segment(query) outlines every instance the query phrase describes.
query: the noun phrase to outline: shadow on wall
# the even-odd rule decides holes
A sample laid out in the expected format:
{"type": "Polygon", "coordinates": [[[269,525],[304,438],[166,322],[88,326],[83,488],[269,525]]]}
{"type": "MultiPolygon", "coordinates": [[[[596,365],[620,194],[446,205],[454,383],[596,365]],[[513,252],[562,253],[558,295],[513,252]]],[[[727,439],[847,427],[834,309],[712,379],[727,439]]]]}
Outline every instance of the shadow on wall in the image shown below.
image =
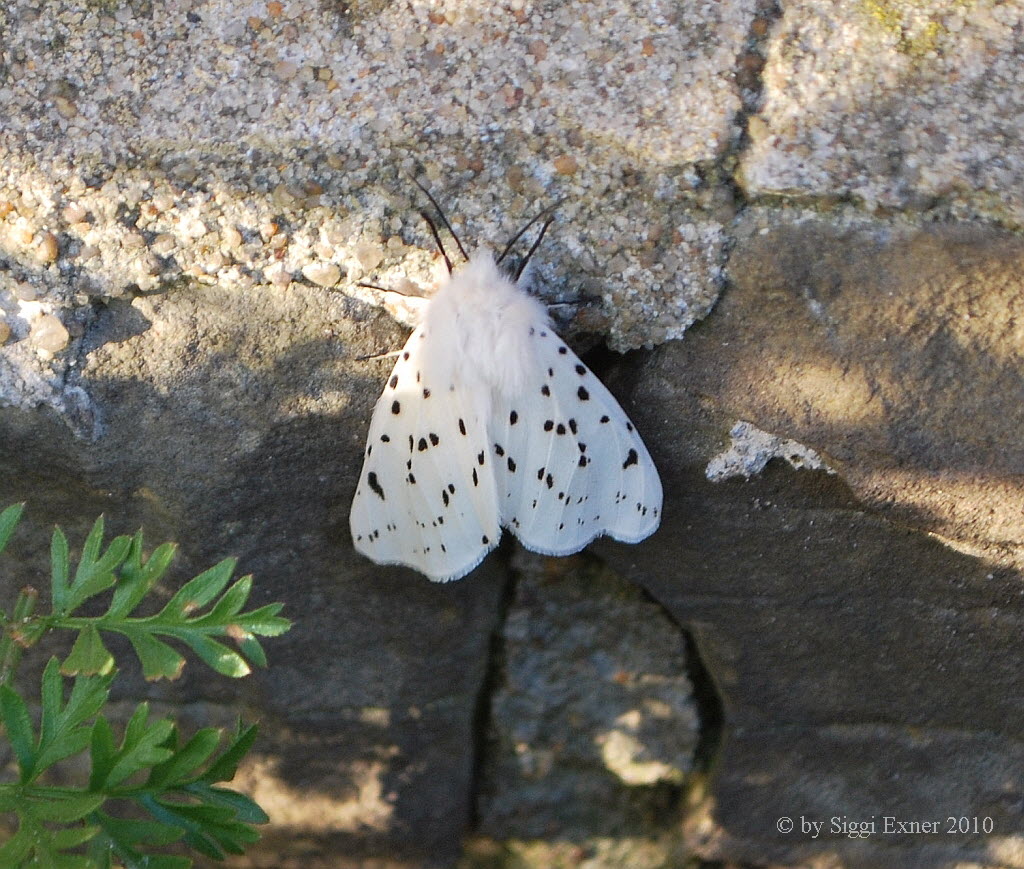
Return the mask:
{"type": "MultiPolygon", "coordinates": [[[[973,729],[979,708],[1004,732],[1019,736],[1007,712],[1020,698],[1004,665],[1012,656],[1017,576],[989,568],[861,513],[845,492],[798,493],[794,475],[771,469],[765,480],[711,487],[700,474],[736,418],[818,449],[864,504],[881,515],[1015,562],[1021,545],[1021,316],[1019,239],[984,228],[940,228],[905,237],[882,221],[843,234],[822,222],[777,228],[739,240],[728,267],[732,285],[713,314],[682,341],[639,361],[634,415],[669,485],[665,528],[649,543],[630,549],[601,544],[624,575],[647,576],[646,585],[696,636],[722,686],[728,719],[772,731],[865,725],[874,715],[886,727],[931,724],[918,706],[957,696],[943,726],[973,729]],[[971,677],[947,682],[941,676],[954,660],[971,677]]],[[[2,411],[4,499],[29,498],[32,525],[58,520],[79,540],[95,514],[105,510],[115,532],[145,525],[150,541],[181,540],[180,578],[229,553],[257,577],[255,601],[284,599],[297,628],[269,647],[272,669],[242,683],[208,682],[193,674],[171,687],[129,681],[127,691],[176,702],[247,705],[266,718],[264,756],[252,774],[255,787],[277,778],[279,815],[290,830],[338,836],[331,848],[353,854],[398,841],[412,853],[452,853],[468,815],[473,711],[499,606],[502,569],[493,558],[467,582],[437,587],[408,572],[377,568],[352,554],[346,522],[368,420],[389,363],[352,363],[353,357],[401,345],[399,330],[378,310],[303,285],[240,291],[184,283],[168,292],[96,309],[69,384],[90,399],[71,413],[73,424],[100,435],[92,444],[73,437],[52,411],[2,411]]],[[[794,755],[781,737],[760,761],[735,743],[717,799],[726,825],[755,841],[753,798],[736,784],[755,770],[782,793],[814,764],[815,752],[794,755]]],[[[601,204],[609,210],[651,207],[641,169],[601,204]]],[[[694,203],[659,200],[659,221],[665,225],[694,203]]],[[[578,266],[593,283],[605,266],[593,251],[578,266]]],[[[856,775],[857,753],[833,782],[838,792],[856,775]]],[[[252,156],[252,165],[278,162],[268,153],[252,156]]],[[[828,770],[808,779],[822,793],[828,770]]],[[[672,249],[668,231],[654,253],[672,249]]],[[[322,155],[307,154],[312,176],[322,155]]],[[[238,196],[255,192],[236,178],[238,196]]],[[[884,739],[859,749],[869,755],[884,739]]]]}
{"type": "MultiPolygon", "coordinates": [[[[1017,768],[1001,746],[975,730],[1015,735],[1016,573],[999,571],[866,514],[834,478],[770,469],[761,480],[712,486],[701,473],[736,417],[810,445],[823,454],[863,502],[927,529],[979,515],[960,537],[988,543],[1019,539],[1017,512],[965,498],[964,480],[977,480],[981,493],[1014,492],[1021,456],[1013,425],[1023,392],[1013,352],[1018,299],[1003,275],[1020,261],[1019,241],[980,230],[938,230],[904,240],[806,225],[755,237],[736,248],[731,287],[714,314],[683,341],[626,364],[635,418],[667,481],[666,525],[650,545],[599,547],[622,574],[639,579],[693,634],[723,698],[727,723],[747,735],[725,739],[712,799],[735,853],[793,853],[764,834],[767,814],[808,785],[821,795],[852,788],[848,811],[875,811],[864,755],[903,757],[905,787],[897,797],[908,811],[940,807],[951,786],[1010,825],[1016,818],[1000,781],[981,788],[985,762],[1017,768]],[[936,758],[936,744],[963,759],[956,781],[936,758]],[[924,748],[906,744],[906,727],[928,731],[924,748]],[[952,495],[923,505],[912,496],[944,490],[952,495]]],[[[180,579],[230,553],[257,576],[255,601],[285,600],[297,629],[270,646],[271,669],[239,684],[200,678],[196,669],[172,686],[126,680],[125,693],[181,704],[247,707],[265,722],[261,754],[244,774],[280,824],[269,839],[285,851],[297,835],[314,837],[323,853],[453,856],[469,818],[477,699],[500,607],[503,567],[493,557],[470,580],[438,587],[407,571],[380,569],[352,553],[346,521],[370,413],[390,363],[350,361],[402,342],[390,318],[361,304],[300,286],[253,295],[197,285],[96,310],[73,383],[90,396],[101,436],[90,444],[74,438],[51,411],[3,411],[5,500],[30,497],[30,521],[57,519],[81,540],[86,524],[103,509],[117,532],[145,525],[150,541],[181,540],[180,579]]]]}
{"type": "Polygon", "coordinates": [[[1024,246],[1015,235],[979,226],[899,230],[875,221],[839,231],[823,220],[776,228],[774,213],[753,213],[730,262],[731,284],[713,314],[679,343],[657,349],[636,387],[630,412],[650,444],[670,498],[656,544],[620,551],[607,544],[598,548],[615,568],[641,582],[694,636],[710,675],[721,692],[727,730],[705,808],[687,825],[704,858],[794,863],[838,853],[845,860],[883,866],[906,849],[946,866],[967,859],[996,863],[1020,847],[1024,769],[1020,732],[1019,627],[1021,622],[1022,454],[1017,428],[1024,391],[1024,371],[1019,364],[1020,280],[1024,246]],[[994,819],[994,835],[956,836],[937,844],[912,838],[854,840],[836,833],[816,839],[780,833],[774,825],[787,812],[793,817],[943,817],[965,813],[994,819]],[[709,484],[703,471],[737,418],[812,447],[839,473],[794,471],[774,462],[752,480],[709,484]]]}
{"type": "Polygon", "coordinates": [[[1019,562],[1024,529],[1019,508],[1024,460],[1017,409],[1024,403],[1022,360],[1024,307],[1017,277],[1024,266],[1024,244],[1014,235],[984,227],[959,225],[900,231],[877,225],[839,233],[823,222],[776,229],[739,246],[729,267],[734,288],[722,303],[719,322],[729,333],[729,347],[717,349],[696,389],[711,388],[714,377],[720,404],[741,418],[752,414],[762,428],[783,433],[822,452],[865,503],[896,520],[945,535],[993,555],[1019,562]]]}
{"type": "Polygon", "coordinates": [[[195,285],[97,309],[70,383],[88,393],[101,435],[91,443],[75,437],[51,409],[3,411],[2,501],[29,500],[27,522],[37,530],[11,550],[4,582],[9,589],[39,577],[48,520],[59,521],[78,542],[97,513],[106,511],[111,534],[144,527],[151,545],[170,538],[182,543],[171,581],[180,581],[229,554],[240,557],[239,571],[255,573],[254,604],[282,599],[297,628],[268,647],[270,669],[234,683],[191,667],[179,683],[147,685],[136,672],[120,686],[125,696],[144,697],[194,709],[197,703],[246,709],[264,723],[257,765],[246,774],[288,824],[345,839],[344,853],[388,849],[452,855],[467,819],[473,716],[502,578],[493,566],[468,583],[437,587],[406,571],[378,569],[353,553],[346,520],[370,413],[389,362],[353,362],[353,358],[401,344],[401,334],[386,314],[317,289],[264,290],[258,305],[250,294],[195,285]]]}

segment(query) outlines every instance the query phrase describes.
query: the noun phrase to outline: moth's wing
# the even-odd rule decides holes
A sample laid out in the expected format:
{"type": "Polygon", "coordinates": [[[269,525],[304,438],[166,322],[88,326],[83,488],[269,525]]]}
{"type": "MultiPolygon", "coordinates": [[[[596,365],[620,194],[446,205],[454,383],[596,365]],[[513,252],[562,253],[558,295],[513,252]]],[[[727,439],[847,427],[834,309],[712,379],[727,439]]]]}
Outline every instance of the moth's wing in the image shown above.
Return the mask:
{"type": "Polygon", "coordinates": [[[422,356],[430,351],[428,338],[421,327],[413,332],[400,355],[372,415],[362,468],[350,514],[350,525],[355,549],[377,563],[409,565],[437,582],[458,579],[473,569],[498,542],[500,530],[494,479],[485,421],[487,401],[456,383],[427,383],[423,375],[422,356]]]}
{"type": "Polygon", "coordinates": [[[652,534],[661,522],[662,488],[658,473],[641,438],[612,394],[550,328],[535,327],[532,331],[535,364],[528,371],[522,393],[514,401],[496,397],[491,418],[500,521],[530,550],[551,555],[564,555],[577,552],[602,533],[632,544],[652,534]]]}

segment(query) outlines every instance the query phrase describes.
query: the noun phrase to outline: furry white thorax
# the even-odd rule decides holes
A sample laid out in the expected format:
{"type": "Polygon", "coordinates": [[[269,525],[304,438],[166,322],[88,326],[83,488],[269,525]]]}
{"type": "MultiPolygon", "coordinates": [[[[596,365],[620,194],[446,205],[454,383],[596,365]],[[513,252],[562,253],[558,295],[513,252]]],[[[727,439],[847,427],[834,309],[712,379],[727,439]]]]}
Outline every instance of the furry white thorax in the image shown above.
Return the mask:
{"type": "Polygon", "coordinates": [[[548,328],[549,320],[545,306],[503,274],[488,251],[476,251],[438,290],[425,310],[421,325],[425,335],[423,366],[425,378],[434,383],[450,385],[482,386],[510,399],[521,393],[524,375],[533,363],[531,357],[530,328],[548,328]]]}

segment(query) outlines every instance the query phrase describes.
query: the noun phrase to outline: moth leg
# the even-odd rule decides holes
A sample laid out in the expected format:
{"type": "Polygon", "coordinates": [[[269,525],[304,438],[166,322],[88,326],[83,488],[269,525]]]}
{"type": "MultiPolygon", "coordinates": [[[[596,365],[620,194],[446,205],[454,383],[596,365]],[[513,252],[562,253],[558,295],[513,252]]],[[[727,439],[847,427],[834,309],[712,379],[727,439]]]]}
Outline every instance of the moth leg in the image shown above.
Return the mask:
{"type": "Polygon", "coordinates": [[[355,357],[355,361],[373,361],[382,359],[395,358],[401,353],[401,350],[395,350],[383,353],[366,355],[355,357]]]}

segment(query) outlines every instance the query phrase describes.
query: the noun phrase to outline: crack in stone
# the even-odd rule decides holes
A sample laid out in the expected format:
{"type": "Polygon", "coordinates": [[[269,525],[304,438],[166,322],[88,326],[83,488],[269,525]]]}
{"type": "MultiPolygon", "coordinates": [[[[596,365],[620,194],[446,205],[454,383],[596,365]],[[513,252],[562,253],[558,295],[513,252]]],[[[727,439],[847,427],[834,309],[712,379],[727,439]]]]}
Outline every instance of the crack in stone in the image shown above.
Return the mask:
{"type": "Polygon", "coordinates": [[[777,0],[758,0],[743,47],[737,57],[734,74],[741,101],[741,107],[734,122],[739,131],[717,164],[721,183],[727,184],[737,205],[737,217],[750,205],[747,196],[737,179],[737,170],[750,143],[750,119],[762,109],[764,93],[764,67],[767,61],[767,52],[773,26],[782,16],[782,9],[777,0]]]}
{"type": "Polygon", "coordinates": [[[500,600],[500,609],[489,640],[486,667],[478,689],[473,716],[472,732],[473,740],[472,768],[469,781],[469,812],[467,833],[472,834],[479,826],[479,815],[484,785],[487,779],[487,762],[493,751],[490,735],[495,693],[505,684],[505,629],[509,613],[514,602],[519,573],[513,566],[509,540],[504,540],[492,558],[499,555],[506,574],[500,600]]]}
{"type": "Polygon", "coordinates": [[[710,189],[720,191],[722,204],[728,207],[731,217],[722,218],[723,228],[723,240],[716,264],[719,273],[717,298],[704,317],[708,317],[729,285],[728,268],[737,239],[728,230],[729,225],[735,226],[751,203],[738,178],[738,168],[750,143],[750,119],[762,108],[764,87],[763,71],[767,58],[767,51],[774,24],[781,19],[783,13],[778,0],[757,0],[746,38],[735,62],[734,74],[741,102],[740,108],[732,124],[735,131],[730,137],[724,152],[714,162],[695,167],[702,181],[710,189]]]}

